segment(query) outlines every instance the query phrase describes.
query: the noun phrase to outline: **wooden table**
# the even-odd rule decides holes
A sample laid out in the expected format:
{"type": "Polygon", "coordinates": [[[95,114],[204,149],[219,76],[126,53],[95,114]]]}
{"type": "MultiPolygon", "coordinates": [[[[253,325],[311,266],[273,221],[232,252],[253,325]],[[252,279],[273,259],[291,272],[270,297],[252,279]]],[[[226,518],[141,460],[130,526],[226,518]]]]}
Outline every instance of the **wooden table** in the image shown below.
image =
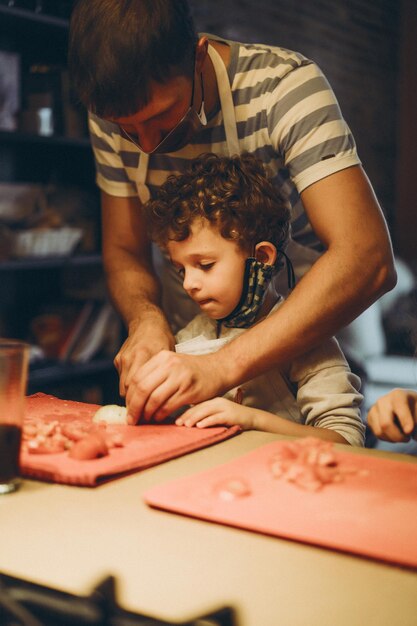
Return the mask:
{"type": "MultiPolygon", "coordinates": [[[[113,481],[94,489],[57,485],[25,480],[17,493],[0,497],[0,572],[80,595],[87,595],[104,576],[111,574],[117,578],[117,601],[122,608],[164,619],[178,621],[189,619],[227,605],[235,608],[238,626],[373,626],[417,626],[417,572],[361,558],[213,524],[150,509],[142,502],[141,493],[155,484],[212,467],[280,437],[264,433],[247,432],[227,441],[139,473],[113,481]]],[[[367,450],[357,452],[416,462],[417,458],[367,450]]]]}

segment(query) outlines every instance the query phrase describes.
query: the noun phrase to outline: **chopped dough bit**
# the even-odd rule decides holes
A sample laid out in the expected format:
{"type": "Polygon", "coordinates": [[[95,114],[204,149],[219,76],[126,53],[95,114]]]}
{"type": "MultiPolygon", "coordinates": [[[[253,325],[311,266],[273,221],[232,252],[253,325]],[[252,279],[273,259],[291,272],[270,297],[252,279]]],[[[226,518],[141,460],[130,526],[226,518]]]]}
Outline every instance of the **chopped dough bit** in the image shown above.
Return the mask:
{"type": "Polygon", "coordinates": [[[117,425],[113,427],[103,422],[96,424],[76,420],[66,423],[62,423],[58,420],[47,421],[40,419],[25,419],[22,431],[22,451],[32,454],[47,454],[68,453],[71,458],[82,460],[98,458],[107,455],[110,449],[124,446],[122,434],[117,425]]]}
{"type": "Polygon", "coordinates": [[[127,424],[127,411],[126,407],[121,406],[117,405],[104,405],[98,409],[93,418],[93,422],[105,422],[109,424],[127,424]]]}
{"type": "Polygon", "coordinates": [[[269,461],[269,467],[274,478],[279,478],[294,484],[298,487],[311,492],[319,491],[325,484],[342,482],[346,475],[364,475],[363,471],[355,468],[341,467],[332,443],[309,437],[295,441],[283,444],[281,448],[269,461]]]}
{"type": "Polygon", "coordinates": [[[75,443],[68,452],[70,458],[78,460],[90,460],[102,457],[107,455],[109,451],[104,436],[98,431],[90,434],[75,443]]]}
{"type": "Polygon", "coordinates": [[[241,478],[235,477],[237,478],[228,478],[227,480],[223,481],[214,488],[219,498],[226,501],[231,501],[245,497],[251,495],[251,489],[247,481],[241,478]]]}

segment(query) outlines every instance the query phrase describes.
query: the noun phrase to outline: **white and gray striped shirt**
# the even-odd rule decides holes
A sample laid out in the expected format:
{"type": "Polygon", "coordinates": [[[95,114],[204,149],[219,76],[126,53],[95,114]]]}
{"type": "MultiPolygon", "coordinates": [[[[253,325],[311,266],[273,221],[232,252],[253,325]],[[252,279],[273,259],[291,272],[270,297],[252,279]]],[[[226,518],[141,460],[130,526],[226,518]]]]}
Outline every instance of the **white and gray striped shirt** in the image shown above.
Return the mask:
{"type": "MultiPolygon", "coordinates": [[[[227,42],[232,50],[228,74],[232,93],[240,150],[252,153],[263,161],[270,177],[279,188],[282,196],[291,208],[292,220],[292,238],[296,243],[317,250],[321,247],[313,233],[299,195],[306,187],[331,174],[360,163],[352,135],[342,116],[335,96],[325,77],[315,63],[298,53],[281,48],[263,45],[232,42],[209,35],[209,39],[227,42]]],[[[96,162],[98,186],[110,195],[124,197],[137,195],[135,176],[141,153],[133,144],[123,137],[117,125],[90,115],[90,130],[96,162]]],[[[218,110],[209,120],[207,126],[196,135],[188,146],[175,153],[150,155],[146,181],[152,197],[169,174],[183,172],[188,161],[205,152],[214,152],[221,155],[228,155],[222,112],[218,110]]]]}

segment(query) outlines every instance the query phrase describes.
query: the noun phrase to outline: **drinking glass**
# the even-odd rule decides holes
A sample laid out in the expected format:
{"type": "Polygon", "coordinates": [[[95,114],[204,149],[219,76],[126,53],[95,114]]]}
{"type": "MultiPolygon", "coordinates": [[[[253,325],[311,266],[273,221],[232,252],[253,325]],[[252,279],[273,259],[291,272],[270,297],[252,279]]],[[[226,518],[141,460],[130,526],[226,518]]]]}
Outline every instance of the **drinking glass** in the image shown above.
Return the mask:
{"type": "Polygon", "coordinates": [[[29,346],[21,341],[0,338],[0,495],[15,491],[19,484],[19,460],[21,437],[25,406],[25,399],[27,380],[29,353],[29,346]]]}

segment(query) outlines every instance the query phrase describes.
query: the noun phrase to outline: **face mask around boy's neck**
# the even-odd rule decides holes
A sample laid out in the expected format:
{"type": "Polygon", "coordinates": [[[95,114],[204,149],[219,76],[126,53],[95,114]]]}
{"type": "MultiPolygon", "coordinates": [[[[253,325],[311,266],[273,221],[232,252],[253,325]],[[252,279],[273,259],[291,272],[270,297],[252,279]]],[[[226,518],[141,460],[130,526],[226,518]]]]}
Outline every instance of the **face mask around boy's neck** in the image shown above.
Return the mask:
{"type": "Polygon", "coordinates": [[[266,293],[272,277],[274,269],[273,265],[263,263],[257,260],[253,257],[249,257],[245,263],[245,267],[242,292],[240,300],[234,310],[227,317],[217,320],[221,323],[230,328],[248,328],[254,323],[259,313],[264,301],[266,293]]]}
{"type": "MultiPolygon", "coordinates": [[[[270,264],[266,264],[253,257],[246,258],[241,298],[233,311],[226,317],[218,320],[218,322],[229,328],[248,328],[254,324],[260,312],[265,300],[266,295],[274,273],[274,266],[270,264]]],[[[284,251],[280,250],[285,259],[287,267],[288,286],[291,291],[295,284],[295,277],[292,263],[284,251]]]]}

